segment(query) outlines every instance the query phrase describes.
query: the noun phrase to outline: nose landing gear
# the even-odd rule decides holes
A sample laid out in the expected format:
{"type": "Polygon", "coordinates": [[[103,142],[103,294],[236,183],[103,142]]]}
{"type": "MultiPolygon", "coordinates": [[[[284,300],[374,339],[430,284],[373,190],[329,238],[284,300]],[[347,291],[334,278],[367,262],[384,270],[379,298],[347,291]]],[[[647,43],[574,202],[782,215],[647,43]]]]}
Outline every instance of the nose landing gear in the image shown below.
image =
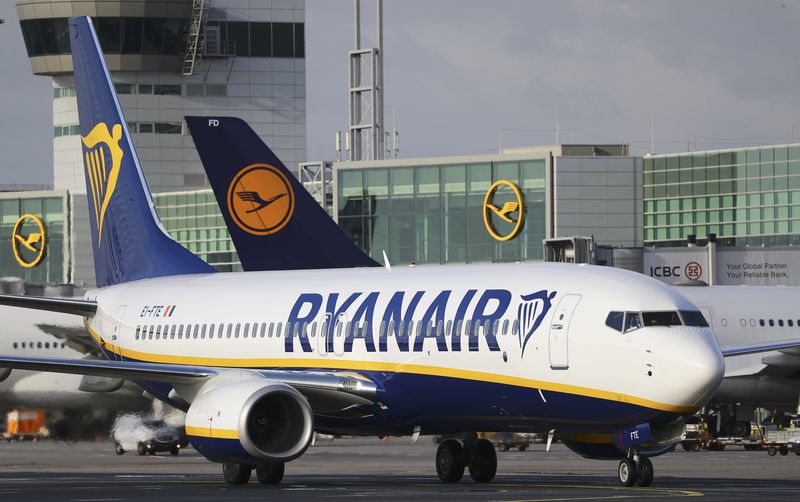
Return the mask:
{"type": "Polygon", "coordinates": [[[654,471],[652,463],[648,458],[639,456],[638,454],[634,454],[626,458],[621,460],[618,466],[618,478],[621,485],[629,487],[636,485],[643,487],[651,486],[654,476],[654,471]]]}

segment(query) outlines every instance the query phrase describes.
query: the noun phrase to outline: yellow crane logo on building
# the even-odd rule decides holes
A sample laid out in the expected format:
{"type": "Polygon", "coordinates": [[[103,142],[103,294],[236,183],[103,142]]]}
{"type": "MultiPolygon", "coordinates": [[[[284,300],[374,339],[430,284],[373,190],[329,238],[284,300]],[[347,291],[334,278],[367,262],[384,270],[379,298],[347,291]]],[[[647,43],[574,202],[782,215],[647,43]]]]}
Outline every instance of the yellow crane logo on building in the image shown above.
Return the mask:
{"type": "Polygon", "coordinates": [[[44,257],[46,245],[46,233],[44,224],[41,219],[31,214],[23,214],[17,221],[13,229],[12,238],[12,247],[15,258],[21,267],[28,268],[32,268],[39,264],[44,257]],[[30,226],[36,226],[32,230],[30,226]]]}
{"type": "Polygon", "coordinates": [[[484,222],[488,232],[495,240],[502,241],[507,241],[517,236],[520,232],[523,225],[525,214],[524,200],[521,192],[518,186],[512,182],[507,180],[499,180],[492,185],[487,192],[484,200],[483,211],[484,222]],[[510,188],[513,196],[515,200],[503,202],[500,206],[494,203],[494,198],[497,192],[502,187],[510,188]],[[496,228],[492,221],[492,214],[501,220],[513,225],[510,231],[506,230],[501,231],[496,228]]]}

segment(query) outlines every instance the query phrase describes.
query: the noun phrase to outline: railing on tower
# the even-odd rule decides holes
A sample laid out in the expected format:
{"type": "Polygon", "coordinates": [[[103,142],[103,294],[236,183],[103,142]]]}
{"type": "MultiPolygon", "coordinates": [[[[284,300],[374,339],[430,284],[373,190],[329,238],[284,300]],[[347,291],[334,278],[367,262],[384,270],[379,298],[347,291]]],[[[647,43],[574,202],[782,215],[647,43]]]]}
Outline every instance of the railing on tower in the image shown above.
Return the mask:
{"type": "Polygon", "coordinates": [[[182,68],[182,74],[187,76],[195,74],[198,70],[200,61],[203,54],[203,45],[207,20],[207,16],[210,0],[193,0],[192,15],[190,26],[187,36],[186,48],[182,68]]]}

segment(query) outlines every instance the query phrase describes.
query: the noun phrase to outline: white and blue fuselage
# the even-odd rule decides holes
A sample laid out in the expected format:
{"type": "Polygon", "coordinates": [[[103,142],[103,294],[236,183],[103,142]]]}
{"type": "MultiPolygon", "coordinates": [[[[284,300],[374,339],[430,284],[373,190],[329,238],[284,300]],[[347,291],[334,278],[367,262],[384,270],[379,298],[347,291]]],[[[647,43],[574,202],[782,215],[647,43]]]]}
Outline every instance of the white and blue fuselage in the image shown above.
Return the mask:
{"type": "MultiPolygon", "coordinates": [[[[512,429],[608,432],[635,423],[668,421],[699,409],[718,385],[725,366],[709,327],[675,326],[645,326],[624,333],[606,324],[611,312],[694,312],[698,309],[673,289],[641,275],[615,269],[584,266],[512,264],[504,265],[393,269],[358,269],[216,274],[158,278],[121,284],[90,292],[86,298],[97,301],[98,312],[87,324],[112,359],[225,368],[331,370],[355,373],[376,383],[381,406],[361,415],[352,411],[315,416],[317,429],[332,432],[408,433],[416,425],[426,432],[512,429]]],[[[146,385],[150,391],[167,400],[170,387],[146,385]]]]}

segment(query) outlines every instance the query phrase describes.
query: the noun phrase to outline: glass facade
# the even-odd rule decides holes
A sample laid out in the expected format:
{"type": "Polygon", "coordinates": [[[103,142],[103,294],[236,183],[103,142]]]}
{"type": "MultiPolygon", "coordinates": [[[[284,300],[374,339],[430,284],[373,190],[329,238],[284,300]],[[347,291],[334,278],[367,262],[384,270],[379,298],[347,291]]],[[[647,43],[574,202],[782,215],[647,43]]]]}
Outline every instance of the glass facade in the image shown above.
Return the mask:
{"type": "Polygon", "coordinates": [[[644,245],[667,246],[684,245],[687,237],[692,233],[702,240],[710,233],[715,233],[721,243],[727,245],[800,245],[800,145],[782,145],[729,151],[688,153],[680,155],[656,156],[644,158],[644,245]]]}
{"type": "MultiPolygon", "coordinates": [[[[545,188],[546,160],[537,160],[395,167],[341,168],[337,170],[338,223],[349,237],[375,260],[382,263],[384,249],[392,263],[434,264],[542,260],[542,241],[546,233],[545,188]],[[506,242],[495,241],[486,231],[483,216],[483,204],[487,191],[494,182],[503,179],[511,181],[521,188],[526,209],[524,226],[519,236],[506,242]]],[[[511,193],[498,193],[493,202],[500,205],[510,199],[511,193]]],[[[502,222],[493,219],[494,224],[500,226],[502,222]]]]}
{"type": "Polygon", "coordinates": [[[153,196],[159,216],[168,233],[182,245],[220,271],[242,271],[239,260],[212,190],[198,191],[153,194],[153,196]]]}
{"type": "MultiPolygon", "coordinates": [[[[66,284],[71,280],[65,267],[65,197],[56,196],[38,197],[16,197],[0,198],[0,251],[0,273],[5,276],[22,277],[27,284],[38,285],[66,284]],[[15,224],[22,214],[31,214],[41,219],[44,224],[46,244],[44,257],[39,264],[31,268],[24,268],[17,262],[13,250],[13,232],[15,224]]],[[[32,261],[36,254],[21,245],[16,246],[25,261],[32,261]]],[[[35,228],[25,226],[23,237],[29,236],[35,228]]]]}
{"type": "MultiPolygon", "coordinates": [[[[185,48],[186,34],[189,28],[189,18],[93,17],[99,41],[105,54],[181,55],[185,48]]],[[[235,55],[249,57],[304,58],[304,23],[239,22],[210,21],[206,24],[218,33],[218,42],[230,42],[235,55]]],[[[71,49],[68,37],[68,18],[49,18],[19,21],[29,57],[69,54],[71,49]]]]}

